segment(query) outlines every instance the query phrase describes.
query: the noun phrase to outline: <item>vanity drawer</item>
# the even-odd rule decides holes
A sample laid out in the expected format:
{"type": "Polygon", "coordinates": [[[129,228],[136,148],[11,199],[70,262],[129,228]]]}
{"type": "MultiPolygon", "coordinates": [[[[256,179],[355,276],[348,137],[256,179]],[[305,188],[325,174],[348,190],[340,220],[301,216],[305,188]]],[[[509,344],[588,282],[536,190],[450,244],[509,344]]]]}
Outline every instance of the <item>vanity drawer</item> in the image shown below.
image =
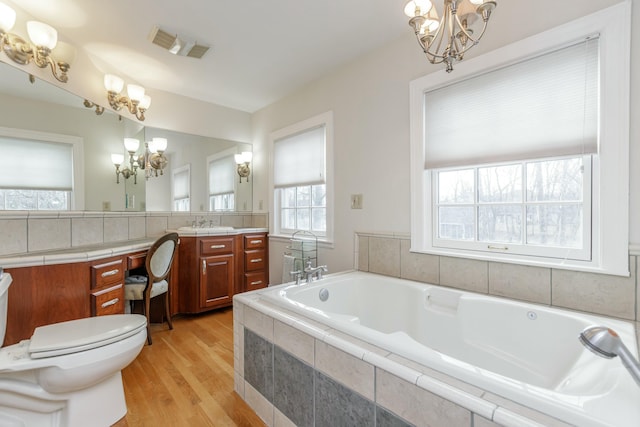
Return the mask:
{"type": "Polygon", "coordinates": [[[117,283],[123,283],[125,266],[122,258],[99,263],[91,266],[91,287],[96,288],[117,283]]]}
{"type": "Polygon", "coordinates": [[[230,236],[228,237],[202,238],[200,240],[200,255],[211,255],[228,254],[234,252],[234,236],[230,236]]]}
{"type": "Polygon", "coordinates": [[[260,249],[264,249],[266,246],[266,234],[257,234],[253,235],[244,235],[244,248],[247,250],[260,249]]]}
{"type": "Polygon", "coordinates": [[[124,286],[122,282],[116,285],[108,288],[98,290],[91,293],[91,306],[92,316],[97,316],[115,314],[120,314],[124,313],[124,286]]]}
{"type": "Polygon", "coordinates": [[[245,284],[244,291],[250,291],[263,288],[267,286],[268,282],[265,271],[258,271],[260,272],[245,273],[245,284]]]}
{"type": "Polygon", "coordinates": [[[141,252],[133,253],[126,256],[127,262],[127,269],[132,270],[140,268],[145,266],[147,251],[143,251],[141,252]]]}
{"type": "Polygon", "coordinates": [[[260,250],[245,251],[245,271],[253,271],[264,270],[266,265],[265,251],[262,249],[260,250]]]}

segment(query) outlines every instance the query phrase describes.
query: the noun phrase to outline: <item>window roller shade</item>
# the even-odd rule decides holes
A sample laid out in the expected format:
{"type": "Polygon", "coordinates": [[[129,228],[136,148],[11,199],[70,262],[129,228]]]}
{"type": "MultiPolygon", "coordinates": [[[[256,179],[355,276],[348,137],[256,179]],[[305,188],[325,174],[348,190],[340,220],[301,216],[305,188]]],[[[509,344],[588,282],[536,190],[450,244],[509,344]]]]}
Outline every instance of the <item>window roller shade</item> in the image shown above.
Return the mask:
{"type": "Polygon", "coordinates": [[[325,125],[298,134],[275,141],[274,146],[274,186],[277,188],[298,185],[320,184],[325,182],[325,125]]]}
{"type": "Polygon", "coordinates": [[[228,156],[214,160],[209,163],[209,195],[232,193],[234,190],[234,185],[236,177],[236,164],[233,156],[228,156]]]}
{"type": "Polygon", "coordinates": [[[425,168],[427,169],[556,156],[597,153],[598,67],[598,38],[565,47],[550,53],[483,74],[424,94],[425,112],[425,168]]]}

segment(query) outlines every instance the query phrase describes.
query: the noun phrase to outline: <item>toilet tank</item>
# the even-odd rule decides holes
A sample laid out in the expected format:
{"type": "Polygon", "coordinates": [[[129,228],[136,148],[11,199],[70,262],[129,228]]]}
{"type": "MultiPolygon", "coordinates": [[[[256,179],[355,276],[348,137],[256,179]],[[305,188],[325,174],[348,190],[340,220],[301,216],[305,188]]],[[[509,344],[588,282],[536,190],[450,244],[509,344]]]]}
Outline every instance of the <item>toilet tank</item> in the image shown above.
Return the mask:
{"type": "Polygon", "coordinates": [[[12,282],[12,278],[10,274],[6,273],[2,273],[2,276],[0,276],[0,348],[4,340],[6,330],[7,318],[8,296],[8,291],[9,287],[12,282]]]}

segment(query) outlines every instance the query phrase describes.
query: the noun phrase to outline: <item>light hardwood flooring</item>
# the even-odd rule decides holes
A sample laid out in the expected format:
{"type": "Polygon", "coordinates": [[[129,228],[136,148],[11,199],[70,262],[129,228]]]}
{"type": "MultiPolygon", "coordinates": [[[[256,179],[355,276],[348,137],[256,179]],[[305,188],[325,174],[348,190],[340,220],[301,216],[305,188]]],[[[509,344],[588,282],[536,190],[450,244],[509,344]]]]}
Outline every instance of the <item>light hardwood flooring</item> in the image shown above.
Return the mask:
{"type": "Polygon", "coordinates": [[[115,427],[161,426],[265,426],[259,418],[233,390],[233,309],[228,308],[201,315],[176,317],[173,322],[174,328],[171,332],[166,324],[152,324],[153,344],[144,346],[140,354],[123,372],[123,381],[128,410],[127,415],[117,423],[115,427]]]}

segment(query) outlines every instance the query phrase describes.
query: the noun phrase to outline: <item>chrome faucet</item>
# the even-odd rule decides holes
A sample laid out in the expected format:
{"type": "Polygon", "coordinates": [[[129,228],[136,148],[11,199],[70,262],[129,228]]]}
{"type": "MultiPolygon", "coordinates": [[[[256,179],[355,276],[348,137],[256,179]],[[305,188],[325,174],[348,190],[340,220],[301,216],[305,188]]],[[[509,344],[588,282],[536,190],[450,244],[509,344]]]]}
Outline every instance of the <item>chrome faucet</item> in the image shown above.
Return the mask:
{"type": "Polygon", "coordinates": [[[306,267],[304,270],[304,275],[306,278],[306,283],[310,283],[313,281],[313,277],[316,276],[316,280],[321,280],[323,277],[323,273],[329,272],[326,265],[316,267],[312,267],[312,260],[308,258],[306,267]]]}

